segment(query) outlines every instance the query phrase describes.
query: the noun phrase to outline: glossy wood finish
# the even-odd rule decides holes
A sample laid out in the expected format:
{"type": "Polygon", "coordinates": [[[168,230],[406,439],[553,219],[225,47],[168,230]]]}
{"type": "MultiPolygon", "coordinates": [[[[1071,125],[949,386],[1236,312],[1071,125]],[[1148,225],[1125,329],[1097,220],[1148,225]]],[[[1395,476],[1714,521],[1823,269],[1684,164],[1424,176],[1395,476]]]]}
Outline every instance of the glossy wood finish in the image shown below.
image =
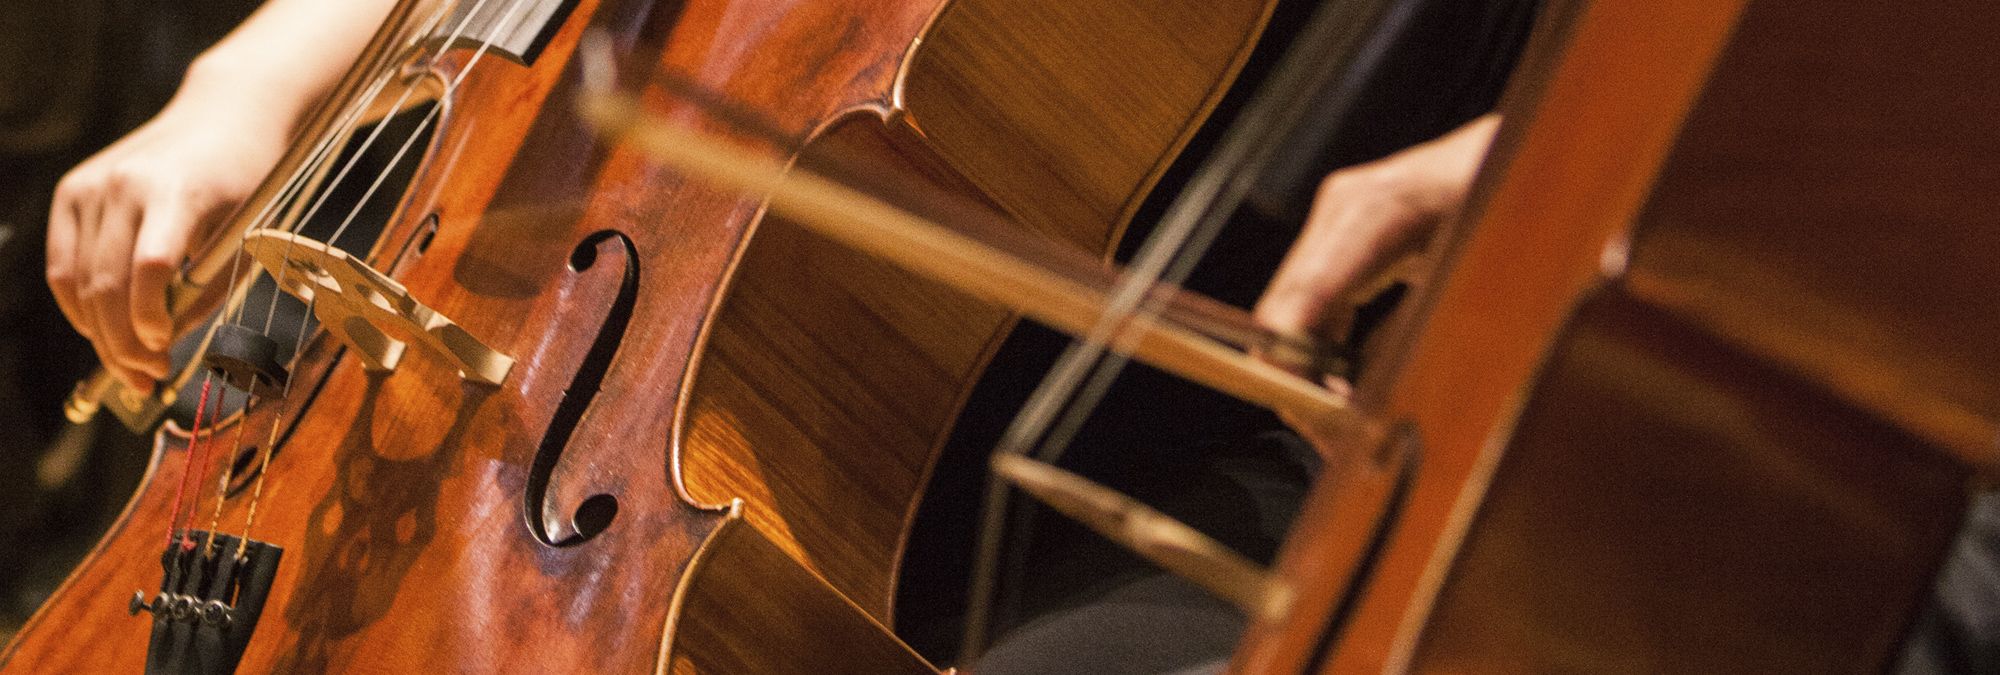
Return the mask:
{"type": "Polygon", "coordinates": [[[2000,12],[1986,2],[1931,3],[1918,13],[1852,2],[1833,8],[1791,0],[1758,0],[1675,150],[1635,237],[1630,292],[1811,383],[1865,414],[1877,416],[1989,473],[2000,465],[2000,312],[1993,311],[2000,289],[1993,253],[2000,250],[2000,193],[1991,188],[2000,178],[2000,129],[1981,121],[2000,117],[2000,100],[1987,85],[2000,66],[1989,32],[2000,12]]]}
{"type": "MultiPolygon", "coordinates": [[[[287,555],[242,672],[575,672],[930,669],[885,631],[897,556],[937,444],[1010,317],[768,222],[757,198],[689,184],[624,148],[602,144],[571,110],[578,71],[568,62],[586,28],[598,28],[627,53],[630,85],[643,83],[648,70],[674,71],[762,113],[788,136],[849,161],[948,186],[958,195],[1024,211],[1063,199],[1068,205],[1031,222],[1094,251],[1106,250],[1141,197],[1227,86],[1268,11],[1268,2],[1186,3],[1191,20],[1162,35],[1154,3],[891,0],[583,0],[535,63],[482,59],[450,94],[425,167],[378,248],[378,263],[414,296],[517,362],[497,388],[465,383],[437,359],[409,353],[392,373],[367,373],[330,340],[316,340],[294,369],[294,388],[248,417],[253,442],[278,410],[296,425],[273,459],[252,537],[284,547],[287,555]],[[570,519],[608,500],[617,500],[608,528],[591,536],[570,519]],[[630,311],[614,353],[592,357],[593,343],[630,311]],[[436,238],[387,264],[433,215],[436,238]],[[544,468],[547,488],[537,511],[528,495],[544,468]],[[1141,94],[1145,104],[1104,98],[1098,89],[1141,94]],[[1051,167],[1055,157],[1084,157],[1077,172],[1051,167]],[[620,309],[626,278],[636,279],[633,305],[620,309]],[[594,388],[578,382],[592,369],[604,374],[594,388]],[[1021,152],[979,152],[993,142],[1021,152]],[[567,418],[574,433],[550,435],[567,418]]],[[[129,672],[139,669],[149,622],[123,614],[131,591],[158,588],[160,533],[188,453],[170,443],[155,454],[155,471],[106,539],[0,657],[11,671],[129,672]]],[[[435,59],[400,57],[432,87],[460,76],[473,54],[462,46],[435,59]]],[[[735,132],[657,89],[646,95],[652,109],[718,133],[735,132]]],[[[242,491],[222,504],[221,529],[239,532],[250,510],[242,491]]]]}
{"type": "Polygon", "coordinates": [[[824,672],[889,673],[929,672],[926,660],[891,635],[887,626],[866,618],[866,613],[742,520],[733,519],[708,540],[677,594],[676,617],[685,617],[672,627],[673,673],[813,673],[824,672]],[[851,617],[856,620],[826,621],[825,617],[851,617]]]}
{"type": "MultiPolygon", "coordinates": [[[[1734,18],[1734,5],[1639,6],[1626,3],[1574,4],[1575,14],[1553,14],[1565,22],[1560,56],[1530,54],[1522,78],[1536,86],[1532,96],[1517,96],[1505,104],[1508,117],[1462,221],[1469,224],[1433,275],[1435,286],[1421,291],[1398,344],[1388,345],[1378,367],[1357,381],[1356,404],[1364,412],[1413,425],[1422,466],[1378,561],[1341,626],[1294,620],[1254,628],[1238,659],[1273,650],[1293,657],[1262,672],[1364,672],[1404,666],[1435,592],[1492,468],[1492,436],[1507,426],[1553,337],[1579,296],[1597,284],[1599,255],[1631,219],[1699,87],[1734,18]],[[1604,81],[1646,83],[1644,87],[1604,89],[1604,81]],[[1572,194],[1605,196],[1591,199],[1548,199],[1572,194]]],[[[1277,561],[1281,574],[1306,573],[1322,548],[1349,546],[1366,531],[1330,529],[1337,500],[1315,494],[1277,561]]]]}
{"type": "Polygon", "coordinates": [[[1417,669],[1526,671],[1775,672],[1815,673],[1886,669],[1964,510],[1966,470],[1920,439],[1829,394],[1812,382],[1689,325],[1684,318],[1610,291],[1582,308],[1533,391],[1426,627],[1413,663],[1417,669]]]}
{"type": "MultiPolygon", "coordinates": [[[[1994,296],[1990,261],[1956,246],[1992,249],[1990,180],[1995,135],[1984,124],[2000,101],[1977,84],[1995,65],[1976,26],[1991,25],[1997,11],[1970,1],[1916,11],[1855,2],[1761,1],[1745,3],[1566,3],[1554,17],[1506,109],[1508,120],[1461,227],[1387,363],[1362,381],[1357,402],[1416,432],[1424,465],[1404,512],[1344,625],[1277,623],[1254,632],[1237,663],[1263,672],[1482,671],[1844,672],[1884,667],[1956,526],[1972,470],[1995,467],[1993,377],[1991,311],[1966,309],[1994,296]],[[1269,667],[1248,657],[1282,651],[1304,656],[1269,667]]],[[[1318,496],[1284,555],[1282,570],[1303,571],[1319,552],[1362,535],[1324,528],[1329,500],[1318,496]]]]}
{"type": "Polygon", "coordinates": [[[2000,99],[1981,85],[2000,67],[1985,30],[2000,14],[1986,2],[1937,3],[1914,13],[1869,4],[1762,0],[1749,5],[1633,229],[1624,279],[1579,311],[1522,418],[1485,508],[1445,591],[1420,659],[1442,663],[1507,659],[1528,666],[1815,672],[1888,668],[1963,510],[1968,471],[2000,468],[2000,397],[1995,396],[1994,299],[2000,292],[1988,252],[2000,245],[1993,223],[2000,134],[1983,121],[2000,112],[2000,99]],[[1631,590],[1612,598],[1503,599],[1503,589],[1557,569],[1586,585],[1618,584],[1631,590]],[[1603,459],[1556,468],[1548,458],[1587,452],[1603,459]],[[1524,493],[1558,494],[1560,484],[1578,487],[1560,507],[1524,493]],[[1493,641],[1495,624],[1511,625],[1521,634],[1493,641]],[[1651,508],[1602,503],[1618,493],[1651,508]],[[1571,422],[1563,437],[1549,436],[1552,420],[1571,422]],[[1632,411],[1616,418],[1600,412],[1609,404],[1632,411]]]}
{"type": "MultiPolygon", "coordinates": [[[[288,548],[279,583],[245,661],[245,672],[396,671],[645,671],[665,666],[664,633],[674,590],[702,541],[724,522],[724,513],[690,508],[678,497],[667,459],[677,385],[724,273],[757,210],[754,199],[702,190],[671,190],[672,180],[611,148],[595,148],[592,133],[569,114],[567,55],[587,25],[595,24],[661,67],[682,70],[757,105],[814,92],[819,103],[772,114],[802,135],[830,111],[885,103],[904,53],[937,8],[929,2],[655,3],[585,1],[532,69],[496,59],[481,60],[452,98],[427,170],[387,239],[405,237],[428,212],[442,224],[430,250],[392,272],[412,293],[520,363],[499,389],[467,385],[432,359],[409,358],[391,375],[370,377],[352,363],[339,364],[277,458],[254,536],[288,548]],[[604,228],[623,231],[635,241],[640,287],[631,325],[599,393],[558,462],[549,510],[568,514],[580,503],[570,495],[614,494],[621,509],[608,530],[583,544],[559,548],[540,543],[522,526],[522,491],[539,442],[580,361],[617,288],[621,254],[607,246],[589,271],[567,268],[572,247],[604,228]],[[582,208],[484,223],[481,215],[566,203],[582,208]]],[[[129,516],[8,650],[7,666],[33,670],[134,671],[145,649],[145,623],[101,601],[105,589],[157,588],[159,530],[173,484],[143,490],[129,516]]],[[[447,80],[471,55],[461,48],[430,65],[447,80]]],[[[246,506],[236,498],[224,512],[225,529],[241,528],[246,506]]]]}
{"type": "MultiPolygon", "coordinates": [[[[706,344],[684,416],[683,465],[692,495],[711,504],[738,495],[749,501],[748,520],[886,623],[900,551],[932,463],[974,381],[1014,319],[1006,312],[771,218],[747,248],[706,344]],[[838,508],[826,508],[831,495],[844,495],[838,508]]],[[[1259,34],[1272,3],[1252,1],[1186,3],[960,0],[946,9],[913,55],[899,93],[907,112],[847,118],[817,137],[808,152],[842,158],[842,165],[872,167],[880,184],[924,187],[1022,219],[1031,228],[1105,257],[1153,182],[1223,94],[1259,34]]]]}

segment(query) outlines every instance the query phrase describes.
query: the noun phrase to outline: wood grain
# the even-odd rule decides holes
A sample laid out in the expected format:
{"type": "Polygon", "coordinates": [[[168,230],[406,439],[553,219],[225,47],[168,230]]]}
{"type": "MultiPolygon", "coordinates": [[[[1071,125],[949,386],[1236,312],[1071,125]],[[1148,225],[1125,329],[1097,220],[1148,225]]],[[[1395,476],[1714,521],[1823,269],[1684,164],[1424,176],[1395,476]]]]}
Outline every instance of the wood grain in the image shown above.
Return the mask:
{"type": "MultiPolygon", "coordinates": [[[[2000,17],[1974,1],[1914,11],[1865,2],[1558,3],[1504,111],[1507,120],[1467,209],[1374,370],[1358,383],[1357,404],[1412,433],[1423,467],[1370,575],[1352,588],[1351,612],[1336,622],[1304,615],[1254,630],[1236,665],[1252,672],[1499,671],[1829,672],[1886,669],[1963,512],[1972,469],[1993,466],[1991,373],[1992,317],[1963,314],[1971,295],[1991,297],[1990,264],[1953,246],[1991,240],[1991,192],[1965,177],[1993,172],[1992,131],[1979,124],[2000,100],[1973,83],[1991,72],[1994,58],[1976,28],[2000,17]]],[[[1321,484],[1280,560],[1280,574],[1309,575],[1326,552],[1352,543],[1357,531],[1336,528],[1321,484]]]]}
{"type": "MultiPolygon", "coordinates": [[[[1162,11],[1144,1],[932,0],[583,0],[532,65],[487,58],[465,73],[472,53],[461,46],[434,58],[394,47],[403,36],[388,30],[371,53],[440,81],[464,80],[447,98],[422,170],[376,249],[385,271],[415,297],[517,362],[498,387],[464,383],[441,361],[412,353],[390,373],[368,373],[324,338],[308,344],[285,401],[267,401],[245,421],[260,439],[265,418],[281,409],[297,426],[272,459],[253,537],[287,549],[243,672],[630,672],[726,669],[747,663],[813,670],[931,669],[884,634],[898,555],[938,443],[1010,316],[765,221],[758,198],[693,184],[624,147],[603,143],[571,110],[579,73],[567,63],[588,28],[619,46],[639,83],[649,71],[671,71],[761,112],[791,140],[953,188],[966,198],[1027,212],[1042,198],[1087,206],[1046,211],[1034,224],[1102,255],[1140,198],[1225,89],[1268,12],[1267,1],[1182,4],[1203,21],[1154,26],[1162,11]],[[530,473],[622,285],[621,268],[637,268],[636,304],[595,395],[552,460],[542,515],[524,513],[530,473]],[[529,516],[562,516],[612,498],[618,509],[602,533],[564,546],[548,545],[524,524],[529,516]],[[577,269],[571,251],[610,229],[631,238],[631,259],[577,269]],[[1118,159],[1083,173],[1051,172],[1046,157],[1094,156],[1102,149],[1118,159]],[[948,73],[1036,73],[1066,71],[1055,79],[968,79],[948,73]],[[426,251],[406,247],[434,214],[438,229],[426,251]],[[669,664],[673,641],[684,634],[734,642],[693,641],[669,664]],[[897,103],[907,100],[928,120],[921,134],[897,103]],[[1008,152],[972,152],[991,142],[1008,152]]],[[[184,455],[167,446],[124,518],[0,657],[9,671],[136,672],[144,655],[148,624],[121,609],[133,590],[158,588],[160,532],[184,455]]],[[[735,132],[667,91],[648,88],[645,105],[718,133],[735,132]]],[[[221,528],[238,532],[250,509],[240,493],[222,502],[221,528]]],[[[421,0],[398,16],[427,15],[438,3],[421,0]]]]}
{"type": "MultiPolygon", "coordinates": [[[[809,234],[779,219],[768,219],[744,254],[702,354],[685,414],[683,465],[691,494],[711,504],[739,495],[750,502],[745,518],[880,618],[888,621],[896,566],[927,474],[973,381],[1013,320],[1009,313],[809,234]],[[863,499],[831,511],[820,507],[829,492],[863,499]]],[[[851,117],[829,127],[806,152],[843,158],[842,166],[873,166],[879,183],[939,190],[1022,219],[1032,229],[1104,256],[1133,209],[1226,88],[1270,11],[1263,2],[1175,3],[1171,12],[1198,12],[1206,22],[1157,24],[1158,2],[959,1],[939,16],[910,62],[898,92],[908,114],[851,117]]]]}

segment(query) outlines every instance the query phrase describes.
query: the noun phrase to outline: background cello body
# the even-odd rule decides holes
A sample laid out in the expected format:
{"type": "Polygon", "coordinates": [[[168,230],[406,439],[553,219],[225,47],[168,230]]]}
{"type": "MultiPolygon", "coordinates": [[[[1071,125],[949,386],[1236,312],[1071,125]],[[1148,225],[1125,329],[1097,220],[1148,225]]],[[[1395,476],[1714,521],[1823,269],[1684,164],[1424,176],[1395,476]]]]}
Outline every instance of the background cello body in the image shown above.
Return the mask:
{"type": "Polygon", "coordinates": [[[1459,240],[1444,249],[1402,336],[1382,345],[1383,366],[1360,382],[1357,399],[1391,425],[1383,455],[1422,458],[1409,477],[1373,476],[1404,495],[1383,529],[1339,527],[1339,495],[1317,494],[1280,564],[1307,595],[1292,616],[1253,629],[1235,662],[1241,672],[1488,671],[1875,672],[1889,664],[1959,521],[1974,471],[1992,471],[2000,422],[1991,264],[1995,202],[1989,189],[2000,138],[1988,124],[2000,103],[1981,83],[1999,66],[1986,46],[1995,9],[1966,1],[1911,11],[1858,2],[1751,1],[1706,3],[1564,2],[1521,75],[1459,240]],[[1348,585],[1317,563],[1331,550],[1371,549],[1370,564],[1348,585]]]}
{"type": "MultiPolygon", "coordinates": [[[[371,52],[439,94],[442,114],[419,175],[369,258],[417,298],[516,361],[498,387],[466,382],[434,356],[413,351],[389,372],[365,372],[352,351],[322,334],[303,347],[288,394],[214,430],[209,477],[235,466],[218,531],[241,532],[259,474],[267,480],[250,536],[287,549],[241,671],[674,672],[921,671],[932,668],[886,630],[895,566],[926,474],[958,405],[1011,318],[761,221],[758,200],[686,183],[617,146],[601,144],[570,110],[580,71],[569,59],[586,29],[598,28],[639,64],[681,74],[765,116],[798,142],[987,203],[1087,249],[1102,252],[1229,84],[1269,14],[1268,2],[1081,2],[821,0],[795,2],[581,0],[527,3],[525,14],[547,22],[468,68],[482,41],[463,38],[434,58],[383,47],[424,42],[406,29],[439,5],[408,2],[371,52]],[[268,466],[248,447],[224,445],[245,424],[253,446],[279,410],[286,424],[268,466]]],[[[189,469],[185,446],[163,434],[148,478],[106,538],[0,656],[14,671],[137,672],[145,661],[149,620],[126,615],[127,597],[160,587],[160,551],[179,475],[189,469]]],[[[651,105],[726,134],[691,105],[656,90],[651,105]]],[[[197,489],[200,526],[216,496],[197,489]]]]}

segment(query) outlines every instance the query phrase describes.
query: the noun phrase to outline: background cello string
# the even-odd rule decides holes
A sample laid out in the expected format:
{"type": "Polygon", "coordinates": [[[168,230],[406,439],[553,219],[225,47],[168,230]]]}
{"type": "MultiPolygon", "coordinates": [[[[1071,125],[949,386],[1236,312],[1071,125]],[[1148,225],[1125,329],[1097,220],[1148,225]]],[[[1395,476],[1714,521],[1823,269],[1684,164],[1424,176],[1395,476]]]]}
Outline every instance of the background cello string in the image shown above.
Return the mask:
{"type": "MultiPolygon", "coordinates": [[[[838,183],[747,152],[728,143],[648,117],[630,99],[600,91],[585,95],[580,103],[585,118],[637,146],[654,159],[701,178],[767,198],[771,209],[821,234],[858,250],[896,263],[912,271],[1015,310],[1072,334],[1087,334],[1111,306],[1110,290],[1071,278],[838,183]]],[[[1165,317],[1134,317],[1120,322],[1111,344],[1141,360],[1259,405],[1316,419],[1354,421],[1345,398],[1312,382],[1264,362],[1165,317]]]]}

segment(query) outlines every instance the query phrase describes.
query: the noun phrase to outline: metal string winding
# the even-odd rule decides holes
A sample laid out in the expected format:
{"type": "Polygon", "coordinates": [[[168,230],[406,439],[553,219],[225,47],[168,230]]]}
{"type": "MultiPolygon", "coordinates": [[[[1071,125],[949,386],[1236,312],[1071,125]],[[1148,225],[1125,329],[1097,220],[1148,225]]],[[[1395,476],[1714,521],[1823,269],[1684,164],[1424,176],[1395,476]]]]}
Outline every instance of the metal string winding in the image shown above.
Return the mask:
{"type": "MultiPolygon", "coordinates": [[[[258,511],[268,471],[268,463],[278,441],[280,430],[287,411],[292,380],[288,377],[282,389],[277,409],[272,414],[266,443],[262,447],[258,466],[262,467],[254,481],[243,530],[238,543],[238,555],[246,549],[258,511]]],[[[439,95],[440,101],[450,96],[490,50],[493,42],[518,23],[521,16],[520,11],[529,4],[529,0],[512,0],[507,10],[489,33],[481,38],[479,45],[467,62],[439,95]]],[[[421,137],[437,118],[440,106],[433,106],[415,128],[389,163],[377,176],[364,196],[350,212],[328,242],[329,247],[336,245],[339,237],[386,178],[404,158],[416,139],[421,137]]],[[[456,41],[488,0],[479,0],[448,38],[440,43],[440,53],[456,41]]],[[[284,256],[285,265],[280,269],[277,284],[281,289],[286,271],[290,268],[291,240],[287,240],[284,256]]],[[[318,201],[300,222],[310,219],[338,183],[329,184],[318,201]]],[[[303,328],[307,319],[302,318],[301,329],[294,342],[293,355],[300,354],[306,338],[303,328]]],[[[366,148],[365,144],[346,164],[351,169],[366,148]]],[[[379,125],[369,138],[371,142],[386,126],[379,125]]],[[[404,98],[398,99],[398,106],[414,88],[405,88],[404,98]]],[[[265,332],[269,330],[270,316],[266,317],[265,332]]]]}

